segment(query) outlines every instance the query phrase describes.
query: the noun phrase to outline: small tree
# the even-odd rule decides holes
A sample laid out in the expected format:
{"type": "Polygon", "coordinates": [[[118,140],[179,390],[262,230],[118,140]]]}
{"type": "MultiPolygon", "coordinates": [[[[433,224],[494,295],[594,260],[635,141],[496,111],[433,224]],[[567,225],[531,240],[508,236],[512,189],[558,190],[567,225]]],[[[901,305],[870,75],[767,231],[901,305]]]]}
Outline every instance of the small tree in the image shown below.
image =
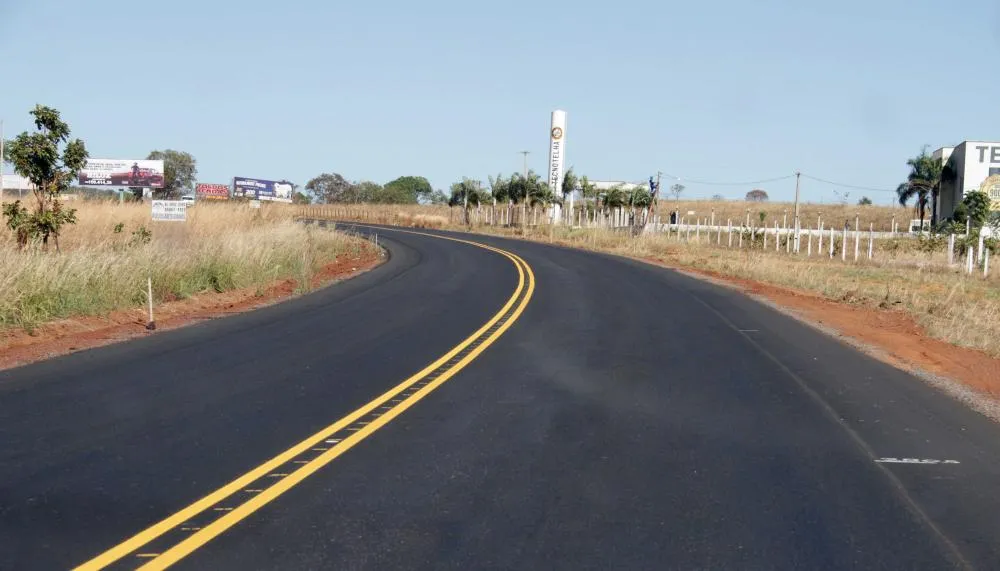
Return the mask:
{"type": "Polygon", "coordinates": [[[572,167],[565,172],[563,179],[562,192],[562,199],[564,203],[568,195],[578,189],[579,184],[579,180],[574,172],[572,167]]]}
{"type": "Polygon", "coordinates": [[[37,133],[24,132],[6,145],[9,150],[9,161],[14,165],[15,171],[32,181],[35,204],[33,212],[22,206],[19,200],[4,206],[3,213],[7,220],[7,226],[15,232],[19,246],[23,247],[31,240],[40,239],[45,248],[52,237],[58,251],[58,238],[63,225],[76,223],[75,209],[65,209],[58,196],[68,188],[80,169],[84,167],[88,154],[83,141],[79,139],[69,140],[70,128],[61,118],[58,110],[37,104],[32,112],[37,133]]]}
{"type": "MultiPolygon", "coordinates": [[[[153,196],[157,198],[175,198],[183,194],[193,193],[197,177],[196,159],[190,153],[169,149],[161,151],[155,149],[146,158],[150,160],[162,160],[164,164],[164,183],[162,188],[153,189],[153,196]]],[[[141,190],[137,197],[141,200],[141,190]]]]}
{"type": "Polygon", "coordinates": [[[749,202],[767,202],[769,198],[768,194],[764,190],[760,189],[755,189],[748,192],[745,196],[745,200],[749,202]]]}
{"type": "Polygon", "coordinates": [[[461,182],[457,182],[451,185],[451,195],[448,206],[462,206],[464,213],[464,220],[466,225],[471,224],[469,209],[471,207],[478,207],[485,198],[485,194],[481,189],[481,182],[477,180],[472,180],[464,177],[461,182]]]}
{"type": "Polygon", "coordinates": [[[965,194],[962,201],[956,209],[953,216],[953,220],[957,223],[964,224],[968,221],[971,227],[975,229],[983,227],[990,217],[991,201],[987,193],[980,191],[970,191],[965,194]]]}
{"type": "Polygon", "coordinates": [[[863,196],[863,197],[859,199],[858,204],[860,206],[865,206],[872,205],[873,201],[868,197],[867,196],[863,196]]]}
{"type": "Polygon", "coordinates": [[[675,200],[679,200],[680,195],[684,191],[686,187],[682,184],[676,183],[671,186],[670,189],[671,194],[674,196],[675,200]]]}
{"type": "Polygon", "coordinates": [[[726,200],[724,196],[720,194],[715,194],[711,197],[713,201],[724,201],[726,200]]]}

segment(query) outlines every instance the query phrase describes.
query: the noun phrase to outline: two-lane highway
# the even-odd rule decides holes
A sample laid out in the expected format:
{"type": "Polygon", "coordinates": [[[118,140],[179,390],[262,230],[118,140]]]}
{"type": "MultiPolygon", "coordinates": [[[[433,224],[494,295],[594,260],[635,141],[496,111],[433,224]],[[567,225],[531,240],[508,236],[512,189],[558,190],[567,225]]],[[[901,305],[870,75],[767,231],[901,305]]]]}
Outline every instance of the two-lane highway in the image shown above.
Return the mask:
{"type": "Polygon", "coordinates": [[[733,291],[634,261],[529,243],[468,235],[431,233],[500,248],[381,228],[378,235],[391,253],[389,262],[355,280],[267,309],[0,373],[0,567],[13,569],[94,568],[288,569],[511,568],[991,569],[1000,566],[1000,444],[996,425],[911,377],[733,291]]]}

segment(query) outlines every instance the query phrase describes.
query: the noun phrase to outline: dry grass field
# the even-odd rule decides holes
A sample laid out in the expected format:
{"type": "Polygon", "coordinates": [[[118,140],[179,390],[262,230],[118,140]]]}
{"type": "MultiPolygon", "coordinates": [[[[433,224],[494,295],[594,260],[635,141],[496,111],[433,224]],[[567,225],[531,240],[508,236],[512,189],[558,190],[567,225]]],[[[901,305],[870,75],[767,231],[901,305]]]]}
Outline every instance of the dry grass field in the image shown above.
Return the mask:
{"type": "Polygon", "coordinates": [[[360,239],[320,229],[311,229],[294,222],[292,206],[266,205],[257,211],[245,205],[201,203],[189,209],[187,222],[151,222],[150,205],[110,202],[76,202],[78,223],[65,228],[60,240],[61,251],[42,251],[36,246],[19,252],[11,232],[0,232],[0,327],[31,327],[54,319],[82,315],[102,315],[115,310],[141,306],[146,300],[146,279],[151,275],[155,301],[181,299],[201,292],[265,286],[278,279],[295,278],[301,287],[308,287],[312,273],[338,256],[372,246],[360,239]]]}

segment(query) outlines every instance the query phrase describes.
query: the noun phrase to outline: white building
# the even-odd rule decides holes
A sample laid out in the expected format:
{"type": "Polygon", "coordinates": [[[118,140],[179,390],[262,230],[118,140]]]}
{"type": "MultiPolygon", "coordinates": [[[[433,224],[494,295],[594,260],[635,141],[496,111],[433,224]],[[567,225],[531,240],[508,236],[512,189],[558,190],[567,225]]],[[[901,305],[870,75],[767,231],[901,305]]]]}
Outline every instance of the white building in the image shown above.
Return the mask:
{"type": "Polygon", "coordinates": [[[945,147],[933,152],[933,158],[941,160],[944,167],[940,191],[936,202],[933,206],[932,218],[936,221],[950,218],[954,213],[955,209],[962,201],[966,192],[982,190],[988,193],[993,200],[993,210],[1000,209],[1000,142],[965,141],[954,147],[945,147]]]}

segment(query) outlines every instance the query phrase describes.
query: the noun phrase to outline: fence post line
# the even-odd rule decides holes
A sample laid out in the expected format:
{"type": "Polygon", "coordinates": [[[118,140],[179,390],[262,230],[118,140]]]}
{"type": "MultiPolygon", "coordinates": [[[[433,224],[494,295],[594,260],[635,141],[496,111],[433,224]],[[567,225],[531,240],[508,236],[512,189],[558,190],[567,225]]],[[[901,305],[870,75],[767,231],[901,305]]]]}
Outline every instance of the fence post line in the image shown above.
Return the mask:
{"type": "Polygon", "coordinates": [[[948,265],[950,266],[954,265],[954,254],[955,238],[955,234],[953,233],[949,235],[948,248],[948,265]]]}

